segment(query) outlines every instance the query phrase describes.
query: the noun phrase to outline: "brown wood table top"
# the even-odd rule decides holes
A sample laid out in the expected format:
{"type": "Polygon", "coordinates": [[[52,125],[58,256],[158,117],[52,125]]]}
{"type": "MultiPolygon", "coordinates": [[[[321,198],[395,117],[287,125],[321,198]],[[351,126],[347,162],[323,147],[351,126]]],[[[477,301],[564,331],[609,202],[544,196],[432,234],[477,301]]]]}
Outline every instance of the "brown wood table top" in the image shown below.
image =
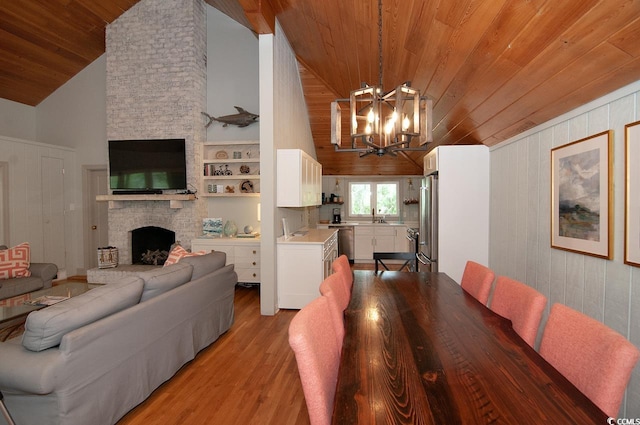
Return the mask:
{"type": "Polygon", "coordinates": [[[430,273],[354,271],[355,276],[351,301],[345,312],[346,331],[338,379],[333,418],[333,424],[542,424],[606,424],[607,416],[519,337],[512,328],[510,321],[499,316],[461,289],[459,285],[444,273],[430,273]]]}

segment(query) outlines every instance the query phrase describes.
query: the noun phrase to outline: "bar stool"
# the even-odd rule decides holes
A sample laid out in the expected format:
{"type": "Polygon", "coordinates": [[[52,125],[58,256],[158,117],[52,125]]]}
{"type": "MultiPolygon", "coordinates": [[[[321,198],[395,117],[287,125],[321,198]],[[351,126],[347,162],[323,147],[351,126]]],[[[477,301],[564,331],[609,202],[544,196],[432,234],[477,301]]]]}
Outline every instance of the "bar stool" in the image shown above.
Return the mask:
{"type": "Polygon", "coordinates": [[[373,258],[375,261],[375,271],[377,274],[380,264],[386,270],[390,270],[386,264],[381,260],[405,260],[399,271],[407,270],[405,271],[415,271],[415,262],[416,260],[415,253],[409,252],[373,252],[373,258]]]}

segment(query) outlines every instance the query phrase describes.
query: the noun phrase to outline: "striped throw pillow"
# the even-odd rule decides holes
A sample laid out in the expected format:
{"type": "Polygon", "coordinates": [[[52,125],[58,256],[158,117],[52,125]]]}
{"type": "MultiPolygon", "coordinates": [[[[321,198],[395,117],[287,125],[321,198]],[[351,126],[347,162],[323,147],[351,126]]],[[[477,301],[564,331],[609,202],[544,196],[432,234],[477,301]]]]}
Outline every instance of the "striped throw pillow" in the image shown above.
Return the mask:
{"type": "Polygon", "coordinates": [[[164,267],[174,264],[180,261],[182,258],[191,256],[202,255],[206,254],[206,251],[189,252],[180,245],[176,245],[171,251],[168,256],[168,257],[163,266],[164,267]]]}
{"type": "Polygon", "coordinates": [[[27,277],[31,276],[31,272],[29,271],[30,261],[30,246],[28,242],[24,242],[14,247],[0,251],[0,279],[27,277]]]}

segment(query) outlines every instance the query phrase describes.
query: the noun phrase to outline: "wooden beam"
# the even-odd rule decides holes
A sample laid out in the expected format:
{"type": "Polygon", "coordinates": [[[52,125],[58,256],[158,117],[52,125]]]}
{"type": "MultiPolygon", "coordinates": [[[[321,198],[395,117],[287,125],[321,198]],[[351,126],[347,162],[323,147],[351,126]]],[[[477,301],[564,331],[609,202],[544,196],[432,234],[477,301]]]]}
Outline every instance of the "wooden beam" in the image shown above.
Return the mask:
{"type": "Polygon", "coordinates": [[[252,26],[254,31],[259,34],[275,34],[275,12],[272,6],[268,0],[238,0],[244,11],[246,16],[252,26]]]}

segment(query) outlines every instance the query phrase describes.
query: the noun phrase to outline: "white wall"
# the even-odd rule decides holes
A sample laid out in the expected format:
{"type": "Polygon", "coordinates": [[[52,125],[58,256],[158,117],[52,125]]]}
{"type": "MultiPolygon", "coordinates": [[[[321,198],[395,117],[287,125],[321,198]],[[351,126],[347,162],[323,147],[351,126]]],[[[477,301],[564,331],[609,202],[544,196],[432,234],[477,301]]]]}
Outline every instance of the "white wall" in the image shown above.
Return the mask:
{"type": "MultiPolygon", "coordinates": [[[[207,6],[207,110],[203,112],[215,117],[236,114],[235,106],[243,107],[246,111],[259,115],[259,50],[258,39],[251,31],[211,6],[207,6]]],[[[243,128],[232,125],[224,127],[222,123],[214,121],[207,129],[207,141],[258,140],[260,135],[260,123],[255,123],[243,128]]],[[[207,118],[203,116],[203,124],[207,123],[207,118]]]]}
{"type": "MultiPolygon", "coordinates": [[[[640,119],[640,85],[639,81],[513,138],[493,148],[491,154],[490,267],[499,275],[505,275],[526,283],[546,295],[549,301],[541,329],[546,322],[550,305],[554,303],[563,303],[607,324],[640,348],[640,269],[623,264],[624,220],[624,125],[640,119]],[[614,189],[614,204],[613,257],[612,261],[550,248],[550,149],[610,129],[614,131],[613,175],[614,189]]],[[[620,417],[640,418],[640,366],[636,366],[627,393],[626,406],[621,409],[620,417]]]]}
{"type": "Polygon", "coordinates": [[[4,99],[0,99],[0,135],[18,139],[31,140],[36,140],[36,108],[4,99]]]}
{"type": "Polygon", "coordinates": [[[105,87],[106,65],[105,55],[102,55],[39,104],[36,108],[37,141],[43,143],[74,149],[76,162],[74,167],[65,171],[71,183],[64,189],[69,194],[65,206],[68,223],[65,229],[65,239],[67,243],[67,273],[71,276],[84,269],[84,246],[83,209],[82,165],[107,165],[106,128],[106,91],[105,87]]]}
{"type": "Polygon", "coordinates": [[[37,107],[37,141],[75,149],[80,164],[107,164],[106,125],[106,55],[102,55],[43,101],[37,107]]]}
{"type": "MultiPolygon", "coordinates": [[[[207,14],[207,111],[202,111],[216,117],[237,114],[235,106],[239,106],[252,113],[260,115],[259,88],[259,39],[249,30],[213,7],[208,6],[207,14]]],[[[260,197],[230,198],[207,198],[208,217],[222,217],[224,221],[234,219],[241,233],[245,225],[251,225],[255,231],[261,231],[260,223],[257,219],[257,205],[260,201],[260,197]]],[[[234,125],[223,127],[222,123],[214,121],[207,129],[207,141],[225,141],[260,140],[260,123],[258,122],[242,128],[234,125]]],[[[203,125],[209,120],[203,116],[203,125]]]]}
{"type": "Polygon", "coordinates": [[[260,131],[261,153],[261,191],[262,213],[261,256],[261,314],[274,314],[277,310],[276,238],[282,234],[282,218],[287,218],[290,228],[294,230],[317,220],[318,208],[276,208],[276,149],[281,148],[300,148],[316,159],[315,148],[313,141],[297,63],[295,56],[280,26],[276,23],[275,35],[261,35],[259,40],[260,46],[260,91],[261,127],[260,131]]]}

